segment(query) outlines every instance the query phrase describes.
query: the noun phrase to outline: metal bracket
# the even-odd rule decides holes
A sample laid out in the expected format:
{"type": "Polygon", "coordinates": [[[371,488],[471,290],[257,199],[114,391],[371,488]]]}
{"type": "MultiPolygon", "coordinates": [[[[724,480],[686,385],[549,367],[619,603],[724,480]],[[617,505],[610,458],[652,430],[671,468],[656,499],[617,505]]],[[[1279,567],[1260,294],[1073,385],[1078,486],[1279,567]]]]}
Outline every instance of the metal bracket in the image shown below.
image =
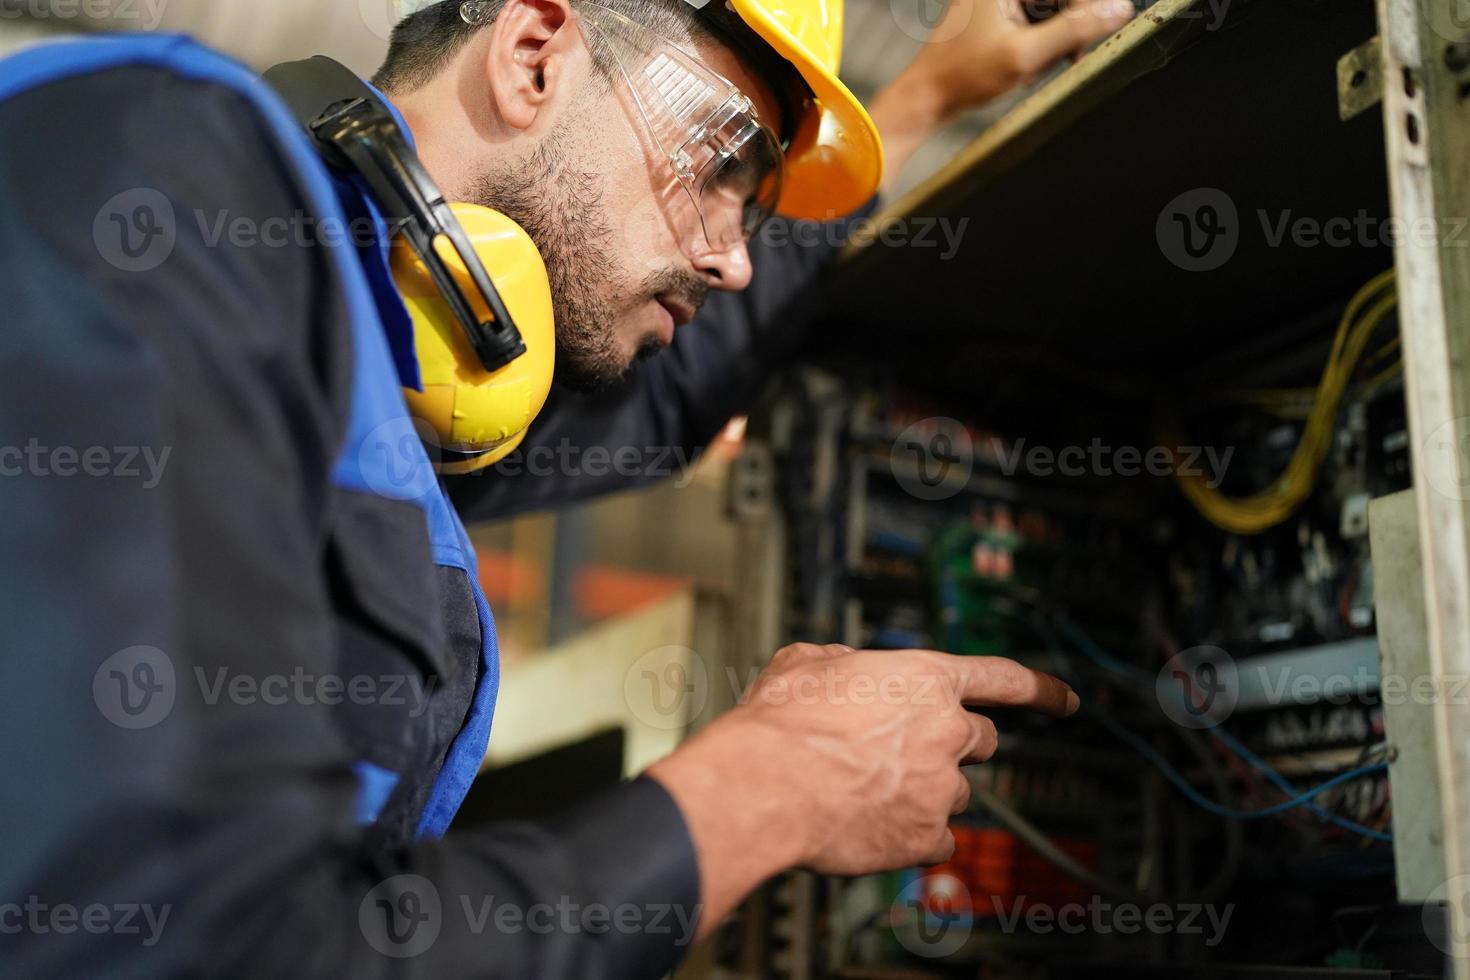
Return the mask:
{"type": "Polygon", "coordinates": [[[1341,57],[1337,64],[1337,82],[1340,119],[1345,122],[1355,117],[1380,102],[1383,92],[1383,78],[1380,39],[1376,36],[1341,57]]]}

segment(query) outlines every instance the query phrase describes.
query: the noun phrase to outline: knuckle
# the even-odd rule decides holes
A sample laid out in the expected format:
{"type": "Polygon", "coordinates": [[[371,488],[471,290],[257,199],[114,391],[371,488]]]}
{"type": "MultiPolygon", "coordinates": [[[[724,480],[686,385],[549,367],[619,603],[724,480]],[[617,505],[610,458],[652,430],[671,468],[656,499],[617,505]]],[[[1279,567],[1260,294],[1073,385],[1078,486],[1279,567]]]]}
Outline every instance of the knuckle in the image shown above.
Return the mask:
{"type": "Polygon", "coordinates": [[[1037,686],[1035,676],[1015,662],[1006,661],[1006,666],[1000,675],[1003,692],[1012,700],[1026,700],[1036,692],[1037,686]]]}
{"type": "Polygon", "coordinates": [[[1018,34],[1018,40],[1007,43],[999,60],[999,66],[1006,79],[1013,82],[1026,76],[1033,70],[1031,57],[1028,46],[1020,43],[1018,34]]]}
{"type": "Polygon", "coordinates": [[[791,661],[808,657],[814,652],[819,649],[812,644],[806,643],[793,643],[781,648],[772,659],[773,664],[785,664],[791,661]]]}
{"type": "Polygon", "coordinates": [[[956,841],[947,823],[941,829],[938,837],[930,851],[930,863],[937,864],[945,862],[952,858],[956,849],[956,841]]]}

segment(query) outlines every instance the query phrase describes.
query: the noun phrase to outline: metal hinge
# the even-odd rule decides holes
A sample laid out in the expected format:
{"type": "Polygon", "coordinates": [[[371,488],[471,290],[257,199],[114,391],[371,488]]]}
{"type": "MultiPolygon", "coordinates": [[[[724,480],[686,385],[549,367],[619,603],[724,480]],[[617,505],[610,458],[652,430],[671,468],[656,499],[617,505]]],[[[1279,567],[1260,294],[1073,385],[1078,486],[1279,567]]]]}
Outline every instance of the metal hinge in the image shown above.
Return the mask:
{"type": "Polygon", "coordinates": [[[1383,77],[1380,38],[1376,36],[1341,57],[1337,64],[1337,80],[1340,119],[1344,121],[1350,120],[1381,101],[1383,93],[1383,77]]]}

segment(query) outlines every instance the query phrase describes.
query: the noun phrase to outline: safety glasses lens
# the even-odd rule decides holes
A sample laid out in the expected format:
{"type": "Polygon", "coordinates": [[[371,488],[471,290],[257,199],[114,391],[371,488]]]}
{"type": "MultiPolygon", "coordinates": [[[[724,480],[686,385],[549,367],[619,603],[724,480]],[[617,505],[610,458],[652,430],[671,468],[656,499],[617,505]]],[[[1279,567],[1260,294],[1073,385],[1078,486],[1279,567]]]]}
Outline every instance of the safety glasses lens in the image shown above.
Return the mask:
{"type": "Polygon", "coordinates": [[[751,238],[774,211],[780,194],[782,154],[772,133],[753,122],[749,122],[737,136],[714,153],[696,180],[698,206],[709,245],[715,249],[732,247],[751,238]]]}

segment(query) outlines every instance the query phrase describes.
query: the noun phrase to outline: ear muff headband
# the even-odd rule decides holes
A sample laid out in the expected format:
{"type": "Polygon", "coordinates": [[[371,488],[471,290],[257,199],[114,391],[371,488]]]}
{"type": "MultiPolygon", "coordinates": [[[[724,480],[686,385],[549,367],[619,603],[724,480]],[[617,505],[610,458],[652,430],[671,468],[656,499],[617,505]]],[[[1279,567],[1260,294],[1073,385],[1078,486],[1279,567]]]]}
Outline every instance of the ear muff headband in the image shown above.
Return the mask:
{"type": "Polygon", "coordinates": [[[292,109],[329,165],[360,175],[394,232],[392,263],[394,279],[414,320],[415,344],[425,390],[404,392],[442,473],[468,472],[491,464],[514,449],[548,396],[554,365],[554,331],[549,282],[539,253],[525,231],[499,212],[467,204],[447,204],[390,112],[374,91],[346,67],[323,56],[272,67],[264,76],[292,109]]]}

